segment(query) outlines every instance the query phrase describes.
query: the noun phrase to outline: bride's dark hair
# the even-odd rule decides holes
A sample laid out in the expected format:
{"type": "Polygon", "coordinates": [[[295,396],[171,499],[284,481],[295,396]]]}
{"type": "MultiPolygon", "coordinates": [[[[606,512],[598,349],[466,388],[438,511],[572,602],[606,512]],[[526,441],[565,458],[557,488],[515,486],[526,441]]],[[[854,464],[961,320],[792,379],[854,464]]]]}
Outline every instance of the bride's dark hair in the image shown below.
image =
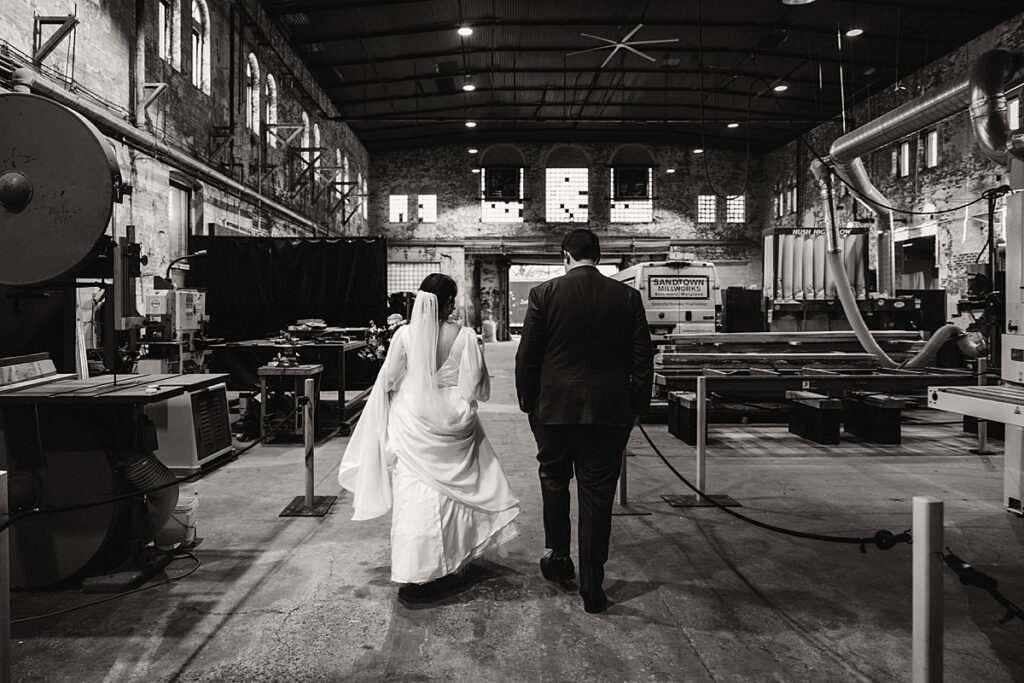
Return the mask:
{"type": "Polygon", "coordinates": [[[437,297],[439,306],[439,315],[443,315],[447,306],[454,306],[454,301],[458,291],[457,283],[449,276],[439,273],[430,273],[423,281],[419,287],[420,291],[431,293],[437,297]]]}

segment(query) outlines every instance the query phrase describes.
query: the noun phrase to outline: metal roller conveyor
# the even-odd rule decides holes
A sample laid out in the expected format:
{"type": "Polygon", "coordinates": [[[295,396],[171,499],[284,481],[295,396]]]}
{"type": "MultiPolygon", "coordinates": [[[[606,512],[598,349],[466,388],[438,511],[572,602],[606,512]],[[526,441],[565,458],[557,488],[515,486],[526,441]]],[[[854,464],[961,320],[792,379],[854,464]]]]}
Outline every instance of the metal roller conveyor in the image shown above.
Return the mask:
{"type": "Polygon", "coordinates": [[[928,406],[932,408],[1012,425],[1024,427],[1024,387],[1002,386],[986,386],[984,387],[930,387],[928,393],[928,406]]]}

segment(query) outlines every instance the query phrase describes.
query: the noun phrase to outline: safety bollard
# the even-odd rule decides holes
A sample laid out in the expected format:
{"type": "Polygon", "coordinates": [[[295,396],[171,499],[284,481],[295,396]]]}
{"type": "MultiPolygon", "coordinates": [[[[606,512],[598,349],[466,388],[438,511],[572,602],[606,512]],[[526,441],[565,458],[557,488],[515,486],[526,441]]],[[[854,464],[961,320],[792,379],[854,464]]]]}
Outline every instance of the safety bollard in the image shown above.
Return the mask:
{"type": "Polygon", "coordinates": [[[933,497],[913,497],[912,561],[913,565],[912,608],[913,613],[912,630],[912,683],[940,683],[943,677],[943,502],[933,497]]]}
{"type": "Polygon", "coordinates": [[[294,516],[321,517],[326,515],[337,500],[337,496],[314,496],[314,459],[316,400],[315,379],[309,378],[304,381],[303,422],[304,463],[305,471],[305,492],[303,496],[297,496],[278,516],[294,516]]]}
{"type": "MultiPolygon", "coordinates": [[[[9,528],[0,532],[0,683],[11,683],[11,620],[10,597],[9,528]]],[[[8,473],[0,470],[0,520],[5,522],[9,519],[8,498],[8,473]]]]}
{"type": "MultiPolygon", "coordinates": [[[[702,491],[706,491],[705,469],[707,426],[707,400],[706,377],[702,375],[696,378],[697,420],[696,431],[696,487],[702,491]]],[[[701,497],[698,493],[697,497],[699,501],[701,497]]]]}
{"type": "MultiPolygon", "coordinates": [[[[987,430],[988,424],[987,420],[978,418],[976,423],[977,427],[977,448],[971,449],[971,453],[982,455],[991,455],[995,453],[987,447],[987,430]]],[[[976,367],[978,376],[977,381],[978,386],[983,386],[987,385],[987,358],[978,358],[976,367]]]]}

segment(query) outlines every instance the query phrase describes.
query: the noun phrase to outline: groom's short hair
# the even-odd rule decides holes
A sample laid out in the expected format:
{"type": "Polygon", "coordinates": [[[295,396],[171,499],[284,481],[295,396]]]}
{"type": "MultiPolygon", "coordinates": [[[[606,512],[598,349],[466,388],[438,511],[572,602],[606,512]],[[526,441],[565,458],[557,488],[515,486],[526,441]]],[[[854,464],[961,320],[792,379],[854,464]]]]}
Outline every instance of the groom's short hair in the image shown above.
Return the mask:
{"type": "Polygon", "coordinates": [[[574,229],[565,236],[562,243],[562,251],[567,252],[575,261],[588,260],[596,263],[600,261],[601,253],[599,238],[595,233],[588,229],[574,229]]]}

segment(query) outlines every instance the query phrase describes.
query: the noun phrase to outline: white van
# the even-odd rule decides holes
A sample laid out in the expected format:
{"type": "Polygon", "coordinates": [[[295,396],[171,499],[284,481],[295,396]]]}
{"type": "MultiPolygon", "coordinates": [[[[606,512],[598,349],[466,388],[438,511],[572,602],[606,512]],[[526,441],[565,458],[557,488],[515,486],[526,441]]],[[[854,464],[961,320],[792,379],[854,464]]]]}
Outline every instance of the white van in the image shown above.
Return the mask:
{"type": "Polygon", "coordinates": [[[684,333],[712,333],[718,330],[721,307],[720,290],[716,267],[713,263],[683,260],[639,263],[610,276],[641,291],[652,337],[684,333]]]}

